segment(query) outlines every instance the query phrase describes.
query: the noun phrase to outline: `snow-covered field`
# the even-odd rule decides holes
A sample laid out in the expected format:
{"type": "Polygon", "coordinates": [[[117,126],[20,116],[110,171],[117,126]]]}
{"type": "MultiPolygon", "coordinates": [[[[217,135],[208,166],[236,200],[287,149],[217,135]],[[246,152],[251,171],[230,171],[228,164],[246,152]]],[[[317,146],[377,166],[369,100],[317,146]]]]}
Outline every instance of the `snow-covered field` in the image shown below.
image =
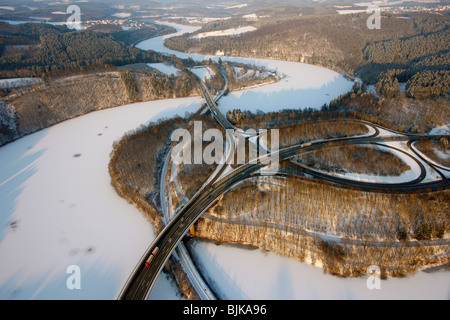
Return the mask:
{"type": "MultiPolygon", "coordinates": [[[[108,170],[109,156],[114,142],[121,138],[124,133],[146,122],[198,110],[203,101],[199,97],[141,103],[95,112],[54,126],[23,138],[0,148],[0,299],[115,299],[139,259],[155,237],[154,228],[137,209],[118,196],[110,184],[108,170]],[[81,273],[81,290],[69,290],[65,284],[70,275],[66,271],[69,265],[79,265],[81,273]]],[[[208,269],[209,276],[213,277],[227,297],[239,299],[264,297],[276,299],[289,298],[354,298],[369,297],[363,283],[360,291],[354,289],[354,282],[323,275],[321,271],[292,260],[272,254],[233,248],[231,253],[224,245],[213,249],[206,248],[201,263],[207,265],[209,259],[219,272],[208,269]],[[320,287],[314,290],[312,282],[320,287]]],[[[230,58],[238,61],[259,64],[286,75],[285,79],[277,83],[228,95],[220,104],[232,106],[246,105],[248,109],[268,111],[288,107],[317,107],[350,89],[353,83],[336,73],[322,68],[296,63],[265,60],[230,58]]],[[[423,292],[424,297],[449,298],[449,273],[440,272],[435,274],[420,274],[410,279],[397,280],[378,293],[385,298],[396,298],[391,289],[402,285],[410,291],[423,292]]],[[[162,275],[149,298],[153,299],[179,299],[176,289],[168,278],[162,275]]],[[[164,36],[140,43],[140,47],[168,53],[175,53],[163,47],[164,36]]],[[[203,60],[205,56],[191,55],[194,59],[203,60]]],[[[197,29],[189,26],[180,32],[197,29]]],[[[177,54],[181,59],[188,55],[177,54]]]]}
{"type": "Polygon", "coordinates": [[[172,74],[176,75],[178,71],[180,70],[175,67],[174,66],[163,63],[152,63],[147,65],[150,67],[156,69],[163,73],[168,75],[169,76],[172,74]]]}
{"type": "MultiPolygon", "coordinates": [[[[193,24],[203,24],[208,23],[214,21],[222,21],[231,19],[231,17],[184,17],[184,18],[188,23],[193,24]]],[[[178,15],[173,17],[170,17],[164,18],[170,20],[175,19],[179,19],[178,15]]],[[[159,17],[159,15],[154,16],[157,17],[159,17]]]]}
{"type": "Polygon", "coordinates": [[[248,14],[243,16],[243,18],[249,21],[257,21],[259,18],[256,13],[251,13],[253,14],[248,14]]]}
{"type": "MultiPolygon", "coordinates": [[[[169,49],[163,45],[164,39],[174,35],[168,35],[141,42],[136,46],[144,50],[149,49],[169,55],[174,54],[183,59],[191,57],[195,60],[200,61],[212,59],[216,61],[220,58],[225,61],[232,61],[251,65],[255,64],[264,67],[268,70],[276,71],[280,76],[285,75],[284,79],[276,83],[230,93],[219,101],[219,109],[225,113],[230,109],[237,108],[254,112],[258,110],[268,112],[288,108],[305,108],[309,107],[317,109],[342,94],[351,90],[354,82],[335,72],[321,67],[301,63],[281,61],[277,60],[214,56],[191,53],[182,53],[169,49]]],[[[180,35],[197,31],[199,27],[183,26],[177,24],[170,23],[166,24],[179,30],[175,35],[180,35]]]]}
{"type": "Polygon", "coordinates": [[[118,13],[112,14],[113,17],[123,18],[127,18],[131,17],[131,13],[125,12],[122,12],[118,13]]]}
{"type": "Polygon", "coordinates": [[[208,37],[229,36],[239,35],[240,34],[257,30],[255,27],[251,26],[245,26],[247,27],[242,27],[229,29],[225,30],[214,31],[202,33],[193,36],[193,38],[198,39],[200,39],[208,37]]]}
{"type": "MultiPolygon", "coordinates": [[[[421,176],[421,169],[417,162],[408,155],[408,151],[404,153],[399,151],[388,147],[382,146],[377,146],[369,145],[365,147],[372,148],[376,148],[381,150],[385,152],[389,152],[393,154],[402,160],[402,162],[409,166],[411,168],[402,173],[398,176],[383,176],[379,175],[363,174],[348,172],[343,173],[329,172],[325,172],[331,175],[352,180],[364,182],[377,183],[403,183],[413,181],[421,176]]],[[[395,147],[396,143],[391,146],[395,147]]]]}

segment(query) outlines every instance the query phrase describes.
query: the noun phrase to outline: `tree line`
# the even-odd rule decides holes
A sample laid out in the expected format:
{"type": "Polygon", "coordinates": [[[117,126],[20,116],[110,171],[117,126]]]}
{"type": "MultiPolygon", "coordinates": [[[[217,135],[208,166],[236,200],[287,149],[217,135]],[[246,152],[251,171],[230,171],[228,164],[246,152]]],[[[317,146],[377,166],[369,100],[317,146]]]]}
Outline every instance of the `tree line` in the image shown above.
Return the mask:
{"type": "Polygon", "coordinates": [[[128,45],[139,41],[146,37],[151,37],[172,32],[171,28],[160,27],[152,28],[144,28],[140,30],[118,32],[109,34],[87,30],[79,31],[73,31],[64,26],[55,26],[47,24],[29,23],[14,26],[4,23],[0,23],[0,53],[4,53],[7,45],[38,45],[39,49],[31,55],[26,51],[20,52],[14,55],[0,55],[0,76],[6,77],[17,74],[40,77],[62,69],[67,72],[84,71],[93,67],[118,66],[135,63],[143,62],[147,63],[169,61],[172,60],[152,51],[144,51],[128,45]]]}
{"type": "Polygon", "coordinates": [[[391,98],[399,95],[399,82],[406,83],[406,96],[413,98],[429,98],[441,96],[445,96],[448,92],[450,83],[450,52],[448,48],[448,44],[450,40],[450,31],[446,25],[445,29],[435,32],[408,37],[370,43],[364,50],[365,57],[371,66],[364,71],[370,71],[364,77],[369,81],[377,81],[376,86],[377,91],[384,97],[391,98]],[[375,71],[379,72],[374,75],[370,74],[375,71]],[[381,72],[378,70],[387,70],[381,72]]]}

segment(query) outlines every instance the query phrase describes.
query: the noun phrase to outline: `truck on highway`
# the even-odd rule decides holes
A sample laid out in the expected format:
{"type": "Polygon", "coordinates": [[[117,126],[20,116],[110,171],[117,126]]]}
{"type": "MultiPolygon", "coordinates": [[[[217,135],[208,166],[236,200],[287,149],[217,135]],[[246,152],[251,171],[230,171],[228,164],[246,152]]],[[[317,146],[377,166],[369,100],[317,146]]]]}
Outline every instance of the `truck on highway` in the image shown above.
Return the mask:
{"type": "Polygon", "coordinates": [[[156,246],[155,248],[152,252],[150,256],[145,263],[145,267],[149,268],[150,263],[154,258],[159,250],[158,246],[157,248],[156,246]]]}

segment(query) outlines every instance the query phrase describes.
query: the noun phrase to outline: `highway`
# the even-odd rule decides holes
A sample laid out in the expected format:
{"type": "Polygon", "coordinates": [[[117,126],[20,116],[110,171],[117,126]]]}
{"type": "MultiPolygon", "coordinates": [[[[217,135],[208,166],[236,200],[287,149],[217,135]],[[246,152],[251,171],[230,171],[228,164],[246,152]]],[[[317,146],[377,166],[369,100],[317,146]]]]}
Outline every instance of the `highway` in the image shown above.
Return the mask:
{"type": "MultiPolygon", "coordinates": [[[[380,132],[375,125],[360,120],[360,122],[375,128],[375,134],[361,137],[348,137],[324,140],[288,147],[261,157],[254,163],[249,163],[242,165],[220,178],[220,174],[209,180],[169,222],[143,256],[125,285],[118,298],[122,300],[142,300],[147,298],[164,266],[172,253],[189,229],[197,220],[219,197],[236,184],[250,177],[266,165],[261,162],[269,157],[279,157],[280,162],[284,160],[290,160],[296,156],[299,151],[307,152],[326,147],[345,143],[358,144],[377,144],[395,139],[399,141],[413,141],[421,135],[407,135],[396,133],[392,136],[379,136],[380,132]],[[156,248],[160,248],[148,268],[144,264],[156,248]]],[[[405,192],[427,189],[435,190],[448,187],[450,181],[443,175],[441,180],[423,183],[426,174],[426,170],[420,161],[416,160],[421,169],[421,176],[414,180],[404,183],[371,183],[351,180],[336,177],[304,167],[302,170],[314,177],[340,185],[357,187],[368,190],[377,190],[405,192]]],[[[203,82],[199,83],[207,103],[217,120],[221,124],[227,129],[234,129],[233,125],[221,114],[203,82]]]]}

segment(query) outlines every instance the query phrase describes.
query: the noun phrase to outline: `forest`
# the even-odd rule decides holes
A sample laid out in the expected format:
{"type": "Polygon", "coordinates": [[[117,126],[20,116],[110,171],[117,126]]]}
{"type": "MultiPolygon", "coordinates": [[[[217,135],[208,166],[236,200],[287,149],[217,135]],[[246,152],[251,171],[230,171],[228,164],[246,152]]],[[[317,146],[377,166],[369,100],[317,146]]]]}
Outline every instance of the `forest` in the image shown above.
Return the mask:
{"type": "Polygon", "coordinates": [[[356,83],[351,91],[338,97],[322,108],[320,114],[329,115],[339,113],[343,113],[352,118],[354,117],[387,127],[397,131],[416,133],[425,133],[436,127],[446,124],[450,121],[450,114],[448,111],[450,107],[450,102],[446,96],[437,97],[425,99],[414,99],[399,95],[395,98],[390,99],[367,92],[367,86],[356,83]]]}
{"type": "Polygon", "coordinates": [[[443,137],[436,139],[422,138],[418,139],[414,145],[417,149],[438,164],[450,168],[450,145],[447,137],[443,136],[443,137]]]}
{"type": "Polygon", "coordinates": [[[298,153],[295,160],[296,162],[301,163],[309,167],[327,172],[342,173],[353,172],[351,173],[366,174],[376,176],[398,176],[402,173],[412,169],[398,157],[390,152],[381,149],[376,147],[351,145],[344,145],[340,146],[326,146],[322,149],[304,153],[298,153]]]}
{"type": "Polygon", "coordinates": [[[306,63],[323,66],[341,73],[359,77],[365,82],[378,85],[379,92],[392,96],[392,91],[398,91],[397,83],[407,83],[407,95],[412,98],[424,98],[445,95],[448,91],[448,76],[450,54],[448,46],[450,39],[449,22],[447,17],[422,13],[413,13],[406,19],[400,19],[397,15],[387,14],[382,17],[382,28],[378,30],[369,30],[366,26],[367,14],[306,16],[281,19],[267,19],[253,23],[258,30],[232,37],[211,37],[200,39],[195,39],[188,35],[170,38],[165,41],[166,46],[179,51],[194,51],[213,55],[218,51],[224,51],[225,55],[286,60],[306,63]]]}

